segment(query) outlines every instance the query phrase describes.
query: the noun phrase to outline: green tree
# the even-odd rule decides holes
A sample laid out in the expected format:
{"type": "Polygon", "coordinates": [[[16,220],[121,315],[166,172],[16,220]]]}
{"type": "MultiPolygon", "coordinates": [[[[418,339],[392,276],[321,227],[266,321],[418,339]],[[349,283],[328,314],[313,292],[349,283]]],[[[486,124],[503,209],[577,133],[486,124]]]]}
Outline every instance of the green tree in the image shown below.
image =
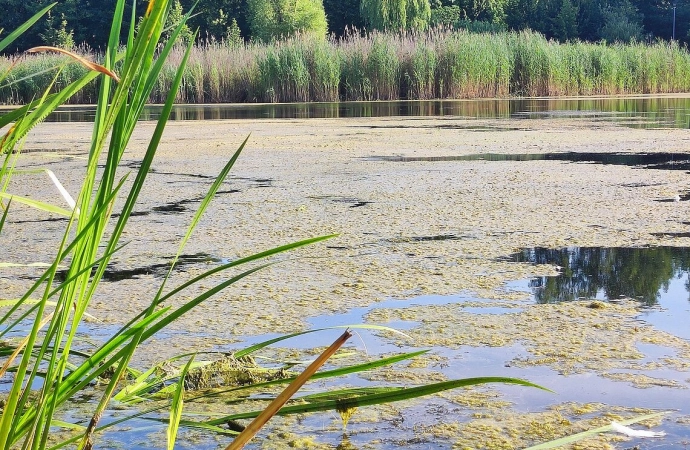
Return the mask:
{"type": "Polygon", "coordinates": [[[431,26],[453,26],[460,20],[461,16],[461,11],[458,5],[453,5],[451,6],[440,6],[436,8],[432,8],[431,13],[431,26]]]}
{"type": "Polygon", "coordinates": [[[605,5],[602,9],[602,15],[604,19],[604,25],[600,31],[599,37],[609,42],[629,42],[635,40],[641,40],[644,33],[644,29],[642,25],[642,16],[634,5],[628,0],[615,1],[605,5]]]}
{"type": "Polygon", "coordinates": [[[529,28],[535,30],[538,28],[534,26],[534,20],[536,16],[538,2],[535,0],[507,0],[505,11],[506,13],[506,24],[510,29],[518,31],[529,28]]]}
{"type": "Polygon", "coordinates": [[[458,0],[458,6],[464,11],[467,18],[474,21],[482,21],[500,24],[504,24],[506,19],[506,11],[508,4],[508,0],[458,0]]]}
{"type": "Polygon", "coordinates": [[[249,23],[252,37],[256,39],[268,42],[278,38],[290,36],[300,31],[311,33],[325,37],[327,30],[327,23],[322,0],[248,0],[249,23]]]}
{"type": "Polygon", "coordinates": [[[323,0],[324,8],[328,22],[329,32],[334,33],[338,36],[342,36],[347,28],[363,29],[364,24],[360,14],[360,0],[323,0]]]}
{"type": "Polygon", "coordinates": [[[578,38],[578,8],[569,0],[563,0],[559,11],[553,22],[553,36],[562,41],[566,41],[578,38]]]}
{"type": "MultiPolygon", "coordinates": [[[[177,24],[181,22],[184,17],[184,13],[183,8],[179,0],[174,0],[171,6],[166,22],[166,28],[168,31],[164,32],[163,37],[166,40],[170,38],[170,34],[177,24]]],[[[185,24],[177,38],[177,41],[181,44],[187,44],[193,38],[193,34],[189,27],[185,24]]]]}
{"type": "Polygon", "coordinates": [[[250,31],[247,16],[248,18],[247,0],[198,0],[180,0],[184,10],[187,11],[194,5],[194,13],[188,22],[190,29],[199,29],[201,37],[205,39],[214,39],[218,40],[227,39],[233,28],[233,19],[236,23],[242,36],[250,36],[250,31]]]}
{"type": "Polygon", "coordinates": [[[60,48],[68,50],[72,50],[75,45],[73,30],[67,30],[67,21],[64,14],[61,14],[61,19],[58,26],[55,23],[55,17],[49,12],[47,15],[47,26],[44,32],[39,34],[39,35],[46,45],[54,46],[60,48]]]}
{"type": "Polygon", "coordinates": [[[577,2],[578,10],[578,22],[579,38],[588,41],[595,41],[599,39],[599,32],[604,25],[604,20],[601,13],[601,0],[580,0],[577,2]]]}
{"type": "Polygon", "coordinates": [[[423,30],[428,28],[431,16],[431,8],[429,0],[361,0],[360,9],[361,14],[364,21],[370,28],[378,30],[391,30],[395,31],[404,30],[423,30]]]}

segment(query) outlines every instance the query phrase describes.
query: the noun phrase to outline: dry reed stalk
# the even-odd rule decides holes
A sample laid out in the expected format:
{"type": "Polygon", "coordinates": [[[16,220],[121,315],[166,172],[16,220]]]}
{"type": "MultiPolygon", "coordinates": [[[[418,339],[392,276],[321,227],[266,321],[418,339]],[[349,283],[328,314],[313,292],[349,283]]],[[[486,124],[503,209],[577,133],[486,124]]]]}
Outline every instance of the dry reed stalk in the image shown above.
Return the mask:
{"type": "Polygon", "coordinates": [[[238,450],[243,448],[245,444],[255,436],[258,432],[280,409],[318,370],[353,334],[347,329],[339,338],[314,361],[293,381],[287,386],[283,392],[263,410],[261,414],[254,419],[226,448],[226,450],[238,450]]]}

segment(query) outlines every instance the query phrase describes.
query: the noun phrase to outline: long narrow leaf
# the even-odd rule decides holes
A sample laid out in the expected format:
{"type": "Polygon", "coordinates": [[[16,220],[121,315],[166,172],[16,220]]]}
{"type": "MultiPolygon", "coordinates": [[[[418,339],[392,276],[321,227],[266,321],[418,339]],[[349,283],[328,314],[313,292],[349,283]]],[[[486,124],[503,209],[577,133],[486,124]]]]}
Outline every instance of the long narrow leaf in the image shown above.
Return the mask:
{"type": "Polygon", "coordinates": [[[180,376],[180,380],[172,400],[169,423],[167,431],[167,450],[174,450],[177,435],[181,419],[184,401],[184,380],[194,360],[192,356],[183,369],[180,376]]]}
{"type": "Polygon", "coordinates": [[[101,73],[107,75],[117,82],[119,82],[119,77],[113,72],[107,68],[99,64],[94,63],[75,53],[68,50],[50,46],[37,46],[26,51],[29,53],[56,52],[65,55],[69,57],[89,70],[101,73]]]}
{"type": "Polygon", "coordinates": [[[48,203],[36,200],[26,197],[8,194],[0,191],[0,197],[7,199],[12,199],[17,202],[47,212],[61,215],[66,217],[70,217],[72,213],[71,211],[58,207],[48,203]]]}
{"type": "MultiPolygon", "coordinates": [[[[460,387],[491,383],[506,383],[538,388],[549,391],[548,389],[521,379],[498,377],[480,377],[454,380],[409,388],[401,388],[385,392],[351,397],[335,400],[289,406],[283,408],[278,411],[276,415],[287,415],[330,410],[353,408],[413,399],[460,387]]],[[[212,425],[218,425],[231,420],[250,419],[256,417],[261,411],[249,411],[203,422],[212,425]]]]}
{"type": "MultiPolygon", "coordinates": [[[[606,432],[612,431],[612,426],[609,425],[604,426],[576,434],[527,448],[526,450],[544,450],[559,447],[606,432]]],[[[670,413],[668,412],[659,412],[635,417],[630,419],[617,421],[620,425],[631,425],[642,421],[659,417],[670,413]]]]}

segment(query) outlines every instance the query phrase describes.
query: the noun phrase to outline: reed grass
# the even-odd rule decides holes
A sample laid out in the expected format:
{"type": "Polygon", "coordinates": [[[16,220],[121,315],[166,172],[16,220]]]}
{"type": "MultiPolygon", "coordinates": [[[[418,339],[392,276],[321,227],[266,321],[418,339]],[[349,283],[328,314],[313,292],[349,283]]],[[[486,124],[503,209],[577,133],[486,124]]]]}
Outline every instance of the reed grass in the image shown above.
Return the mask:
{"type": "MultiPolygon", "coordinates": [[[[313,101],[418,99],[449,98],[505,98],[511,96],[540,96],[646,94],[683,92],[690,90],[690,53],[676,43],[660,41],[650,44],[614,44],[575,42],[560,44],[531,31],[475,34],[462,30],[435,29],[425,33],[394,34],[376,32],[364,35],[354,31],[339,39],[322,39],[308,34],[295,36],[269,45],[261,43],[200,42],[193,48],[176,101],[182,103],[301,102],[313,101]]],[[[0,84],[0,104],[18,104],[30,101],[33,94],[51,84],[57,67],[64,67],[54,87],[56,91],[83,74],[84,68],[61,65],[65,58],[53,55],[23,56],[16,64],[11,76],[0,84]]],[[[155,103],[163,102],[184,51],[181,47],[172,50],[149,101],[155,103]]],[[[70,103],[94,103],[97,89],[95,85],[83,90],[70,99],[70,103]]],[[[80,51],[93,61],[103,57],[85,49],[80,51]]],[[[0,68],[10,66],[12,59],[0,57],[0,68]]]]}

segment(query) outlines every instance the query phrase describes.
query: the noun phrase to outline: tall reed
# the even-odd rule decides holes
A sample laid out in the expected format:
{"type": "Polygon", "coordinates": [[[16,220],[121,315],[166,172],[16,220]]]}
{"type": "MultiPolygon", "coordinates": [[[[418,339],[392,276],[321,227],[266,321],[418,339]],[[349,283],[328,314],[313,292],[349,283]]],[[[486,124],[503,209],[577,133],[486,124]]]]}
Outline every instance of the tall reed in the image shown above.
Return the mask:
{"type": "MultiPolygon", "coordinates": [[[[425,33],[372,33],[364,35],[354,31],[337,40],[301,34],[273,44],[224,42],[200,42],[192,50],[189,63],[176,99],[177,103],[281,102],[455,98],[476,98],[520,96],[547,96],[685,92],[690,90],[690,53],[676,44],[660,41],[650,44],[614,44],[575,42],[560,44],[531,31],[475,34],[462,30],[435,29],[425,33]]],[[[0,103],[13,104],[29,101],[33,93],[51,84],[56,68],[65,61],[61,56],[40,55],[22,57],[17,63],[12,75],[0,84],[0,103]]],[[[172,51],[149,100],[155,103],[163,102],[184,50],[177,48],[172,51]]],[[[84,69],[65,66],[57,80],[56,89],[79,77],[84,69]]],[[[72,103],[94,103],[97,88],[95,84],[71,98],[72,103]]],[[[102,56],[82,48],[89,59],[100,60],[102,56]]],[[[0,57],[0,67],[8,67],[12,60],[0,57]]]]}

